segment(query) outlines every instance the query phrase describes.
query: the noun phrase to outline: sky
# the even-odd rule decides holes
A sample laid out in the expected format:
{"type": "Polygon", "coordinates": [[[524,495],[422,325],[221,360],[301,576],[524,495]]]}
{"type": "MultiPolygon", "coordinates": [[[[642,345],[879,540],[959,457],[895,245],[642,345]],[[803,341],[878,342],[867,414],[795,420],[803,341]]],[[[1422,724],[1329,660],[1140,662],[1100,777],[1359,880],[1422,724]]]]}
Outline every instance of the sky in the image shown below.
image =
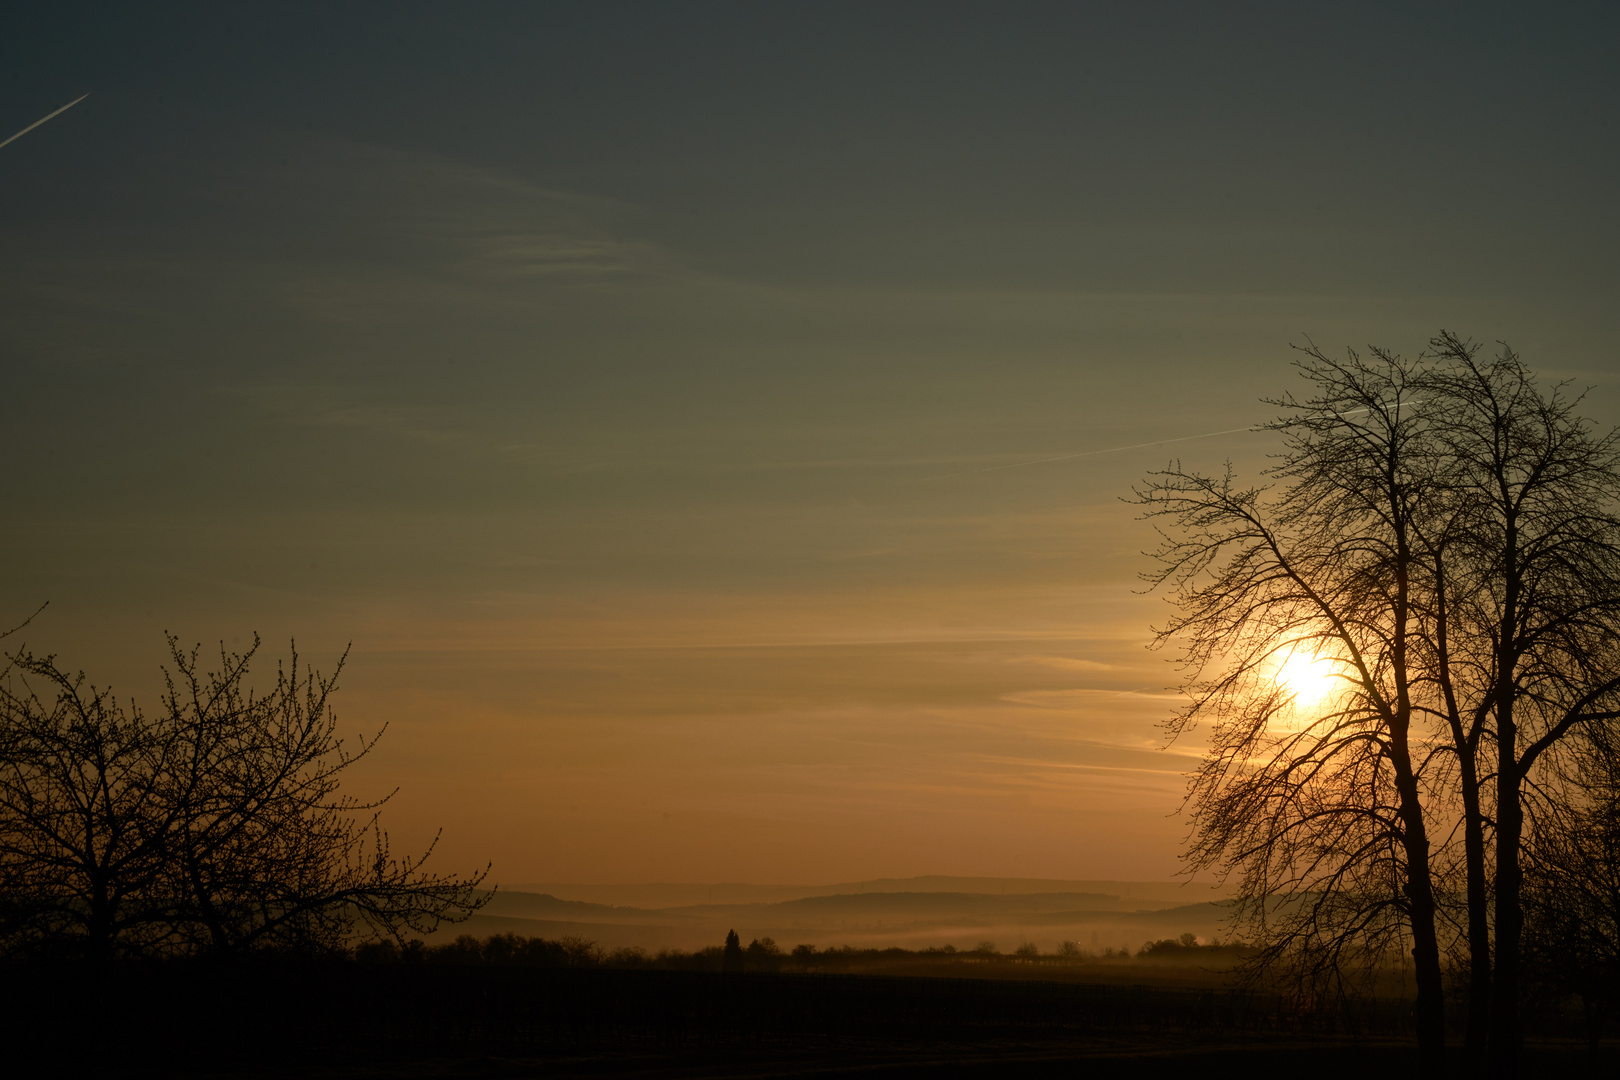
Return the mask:
{"type": "Polygon", "coordinates": [[[0,622],[50,604],[18,639],[142,703],[154,700],[165,636],[240,649],[262,634],[265,676],[290,647],[326,670],[349,648],[337,710],[346,730],[388,732],[350,779],[358,795],[399,789],[387,815],[397,845],[438,843],[441,869],[493,865],[501,882],[820,882],[930,874],[1150,880],[1173,876],[1188,822],[1177,811],[1197,738],[1167,748],[1159,725],[1178,705],[1172,655],[1146,648],[1169,610],[1138,581],[1154,536],[1125,499],[1169,458],[1258,477],[1276,443],[1243,429],[1272,415],[1261,400],[1294,389],[1291,344],[1419,350],[1440,329],[1514,345],[1545,376],[1593,387],[1585,408],[1603,424],[1619,420],[1620,13],[1605,4],[595,4],[27,5],[0,41],[0,139],[86,92],[88,99],[0,150],[0,371],[4,377],[0,622]]]}

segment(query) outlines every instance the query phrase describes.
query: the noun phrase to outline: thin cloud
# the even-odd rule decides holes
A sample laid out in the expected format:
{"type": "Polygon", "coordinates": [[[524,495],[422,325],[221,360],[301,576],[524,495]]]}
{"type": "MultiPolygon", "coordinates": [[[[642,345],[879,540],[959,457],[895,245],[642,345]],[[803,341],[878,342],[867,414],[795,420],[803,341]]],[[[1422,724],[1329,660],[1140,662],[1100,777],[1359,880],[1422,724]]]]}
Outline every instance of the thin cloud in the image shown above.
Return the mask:
{"type": "Polygon", "coordinates": [[[1072,671],[1107,671],[1114,670],[1116,665],[1080,658],[1047,654],[1036,654],[1010,658],[1012,663],[1029,664],[1061,670],[1072,671]]]}

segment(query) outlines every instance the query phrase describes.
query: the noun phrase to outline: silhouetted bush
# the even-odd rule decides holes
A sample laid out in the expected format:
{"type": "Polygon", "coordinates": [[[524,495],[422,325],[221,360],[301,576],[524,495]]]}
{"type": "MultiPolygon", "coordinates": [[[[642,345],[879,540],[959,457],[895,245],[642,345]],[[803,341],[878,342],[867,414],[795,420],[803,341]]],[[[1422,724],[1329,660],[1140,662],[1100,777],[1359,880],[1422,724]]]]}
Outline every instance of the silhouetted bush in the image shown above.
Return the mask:
{"type": "Polygon", "coordinates": [[[121,958],[274,951],[340,951],[358,935],[384,938],[429,933],[478,909],[488,898],[475,890],[484,877],[426,873],[421,858],[393,854],[377,819],[384,799],[365,803],[339,791],[342,774],[375,746],[376,736],[344,742],[329,704],[337,680],[300,667],[296,654],[258,691],[247,680],[258,641],[243,654],[221,651],[214,672],[172,637],[164,692],[147,712],[24,648],[8,656],[0,680],[0,955],[86,959],[99,965],[121,958]]]}
{"type": "Polygon", "coordinates": [[[753,971],[777,971],[782,968],[784,957],[782,951],[770,937],[752,940],[745,953],[744,957],[746,970],[753,971]]]}

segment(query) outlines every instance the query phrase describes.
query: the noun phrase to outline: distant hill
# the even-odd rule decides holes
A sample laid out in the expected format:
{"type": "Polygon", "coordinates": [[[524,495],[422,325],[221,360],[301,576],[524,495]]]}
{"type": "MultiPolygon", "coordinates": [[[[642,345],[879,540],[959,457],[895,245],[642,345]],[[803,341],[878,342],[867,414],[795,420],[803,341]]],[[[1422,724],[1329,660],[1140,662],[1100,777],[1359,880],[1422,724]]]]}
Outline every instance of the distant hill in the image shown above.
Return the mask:
{"type": "Polygon", "coordinates": [[[513,917],[568,920],[614,918],[625,915],[643,918],[647,913],[645,909],[619,907],[610,905],[573,900],[564,900],[549,894],[518,891],[504,888],[499,890],[483,909],[484,913],[513,917]]]}
{"type": "MultiPolygon", "coordinates": [[[[1210,889],[1187,889],[1173,883],[1110,883],[1117,891],[1070,890],[990,891],[865,890],[777,899],[787,887],[725,886],[600,886],[596,895],[623,899],[624,891],[650,901],[646,906],[564,898],[548,893],[502,888],[470,922],[445,927],[436,937],[507,932],[535,936],[581,935],[608,947],[636,945],[651,949],[718,945],[732,928],[745,939],[770,936],[786,947],[795,944],[927,947],[948,944],[967,949],[989,939],[1009,949],[1029,940],[1050,951],[1065,939],[1089,949],[1139,947],[1143,942],[1190,932],[1209,940],[1223,933],[1227,907],[1210,889]],[[655,901],[687,896],[699,889],[729,901],[658,906],[655,901]],[[771,899],[736,900],[762,893],[771,899]]],[[[1003,884],[1002,879],[937,877],[865,883],[859,885],[1003,884]]]]}
{"type": "Polygon", "coordinates": [[[658,909],[707,905],[768,904],[826,896],[873,893],[952,893],[985,895],[1086,894],[1117,897],[1125,901],[1140,901],[1138,907],[1179,905],[1223,898],[1226,894],[1206,882],[1036,879],[931,875],[904,879],[887,878],[819,885],[762,885],[743,883],[686,884],[678,883],[607,884],[551,883],[515,884],[502,887],[518,892],[544,894],[563,899],[607,905],[658,909]]]}
{"type": "Polygon", "coordinates": [[[768,914],[775,918],[822,920],[839,917],[876,917],[905,915],[912,918],[951,915],[1041,913],[1064,911],[1115,912],[1168,907],[1162,902],[1128,900],[1115,895],[1091,893],[992,894],[949,892],[867,892],[810,897],[766,904],[715,904],[656,909],[661,915],[716,917],[726,913],[768,914]]]}

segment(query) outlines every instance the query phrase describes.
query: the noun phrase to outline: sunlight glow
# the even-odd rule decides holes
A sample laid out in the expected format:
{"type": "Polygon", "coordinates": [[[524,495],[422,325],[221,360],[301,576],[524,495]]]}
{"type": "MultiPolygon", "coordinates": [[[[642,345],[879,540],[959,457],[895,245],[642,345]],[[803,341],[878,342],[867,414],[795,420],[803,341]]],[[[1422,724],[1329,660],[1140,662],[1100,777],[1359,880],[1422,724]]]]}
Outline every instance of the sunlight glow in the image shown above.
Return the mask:
{"type": "Polygon", "coordinates": [[[1283,661],[1274,677],[1276,682],[1293,696],[1295,706],[1301,708],[1312,707],[1322,702],[1333,689],[1334,668],[1331,660],[1303,652],[1297,652],[1283,661]]]}

